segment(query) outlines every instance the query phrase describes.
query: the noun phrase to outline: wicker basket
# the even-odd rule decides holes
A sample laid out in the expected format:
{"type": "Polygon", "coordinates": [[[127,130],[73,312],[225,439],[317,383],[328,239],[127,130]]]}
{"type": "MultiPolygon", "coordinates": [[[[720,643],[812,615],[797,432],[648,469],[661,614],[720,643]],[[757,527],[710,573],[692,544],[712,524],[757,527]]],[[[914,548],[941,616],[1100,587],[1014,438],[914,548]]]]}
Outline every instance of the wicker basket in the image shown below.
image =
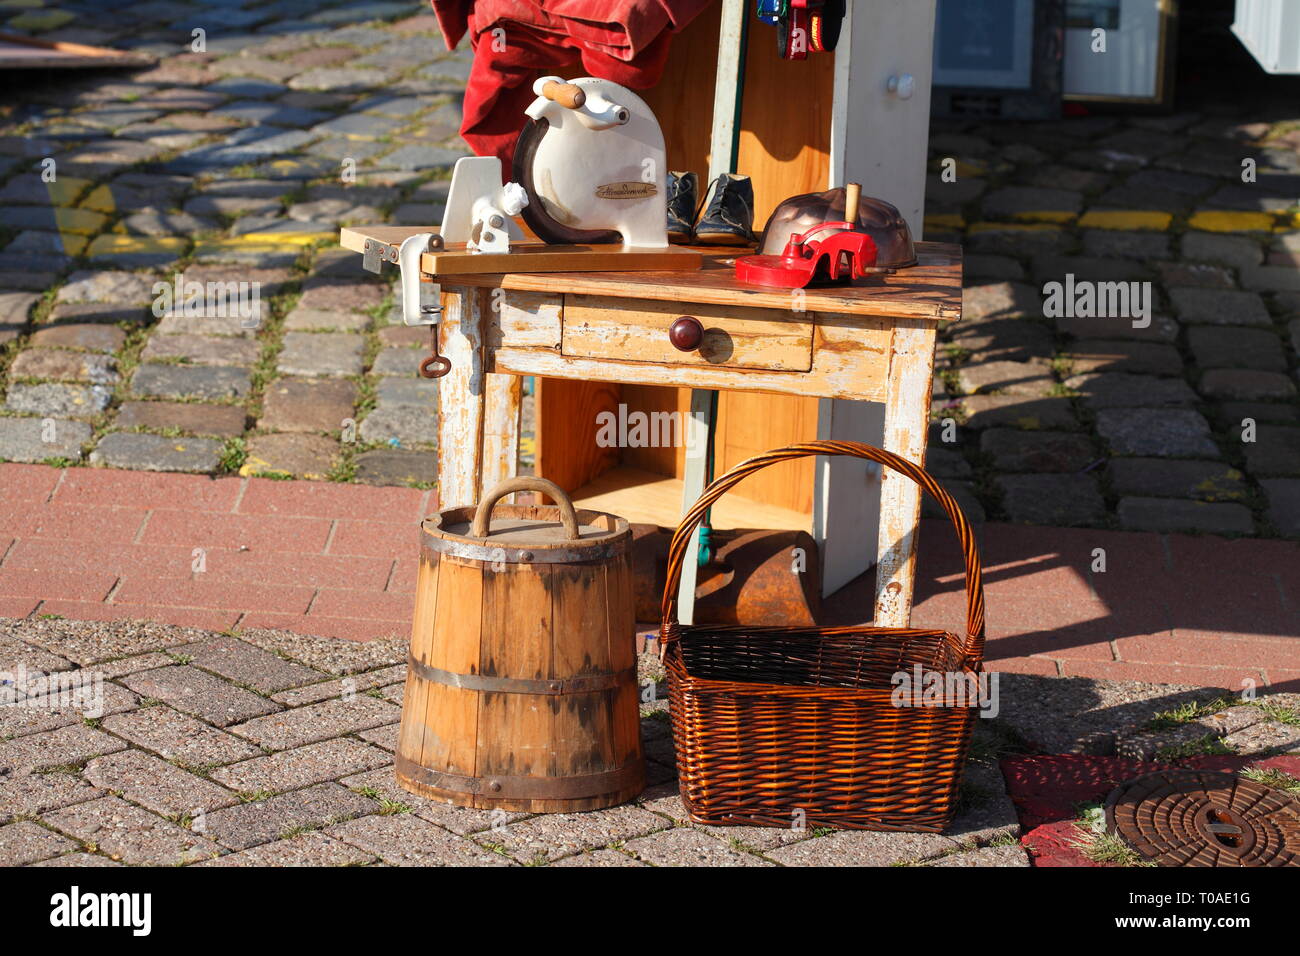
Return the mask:
{"type": "Polygon", "coordinates": [[[951,822],[977,707],[968,697],[944,706],[894,706],[894,674],[937,671],[973,683],[982,667],[984,616],[980,561],[969,524],[954,500],[922,468],[881,449],[860,443],[820,441],[788,446],[747,460],[712,482],[681,522],[671,543],[663,602],[661,635],[682,798],[692,820],[702,823],[819,826],[938,832],[951,822]],[[956,527],[965,556],[967,615],[965,638],[939,630],[858,626],[810,628],[678,625],[676,599],[687,544],[709,506],[748,475],[776,462],[819,454],[852,456],[876,461],[917,482],[938,500],[956,527]]]}

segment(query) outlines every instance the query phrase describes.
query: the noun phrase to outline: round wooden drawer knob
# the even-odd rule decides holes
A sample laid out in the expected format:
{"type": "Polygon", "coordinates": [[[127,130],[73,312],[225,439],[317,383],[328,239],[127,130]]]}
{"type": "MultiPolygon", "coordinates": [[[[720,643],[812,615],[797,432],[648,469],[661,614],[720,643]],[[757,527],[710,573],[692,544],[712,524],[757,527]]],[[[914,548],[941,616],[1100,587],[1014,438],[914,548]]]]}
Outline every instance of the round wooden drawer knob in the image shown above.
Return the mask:
{"type": "Polygon", "coordinates": [[[670,341],[675,348],[684,352],[696,351],[702,343],[705,331],[698,320],[689,316],[682,316],[673,323],[669,330],[670,341]]]}

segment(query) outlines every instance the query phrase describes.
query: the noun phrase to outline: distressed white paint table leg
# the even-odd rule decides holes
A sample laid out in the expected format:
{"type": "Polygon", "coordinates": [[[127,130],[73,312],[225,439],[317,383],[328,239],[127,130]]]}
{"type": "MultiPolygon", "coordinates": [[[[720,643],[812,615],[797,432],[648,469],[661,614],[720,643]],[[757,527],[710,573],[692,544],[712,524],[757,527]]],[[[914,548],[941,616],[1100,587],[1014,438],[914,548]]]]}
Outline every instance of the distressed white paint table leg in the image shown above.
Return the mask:
{"type": "MultiPolygon", "coordinates": [[[[929,419],[936,331],[934,324],[899,318],[892,337],[883,448],[924,467],[929,419]]],[[[881,513],[877,549],[877,591],[874,622],[878,626],[907,627],[910,619],[915,577],[915,554],[922,490],[911,480],[884,467],[881,478],[881,513]]]]}
{"type": "Polygon", "coordinates": [[[490,290],[461,286],[444,287],[442,298],[443,313],[439,328],[439,352],[451,361],[450,372],[439,380],[438,465],[439,508],[473,505],[480,501],[485,491],[504,479],[517,474],[520,419],[522,400],[522,380],[516,375],[487,373],[484,369],[484,352],[489,313],[493,299],[490,290]]]}

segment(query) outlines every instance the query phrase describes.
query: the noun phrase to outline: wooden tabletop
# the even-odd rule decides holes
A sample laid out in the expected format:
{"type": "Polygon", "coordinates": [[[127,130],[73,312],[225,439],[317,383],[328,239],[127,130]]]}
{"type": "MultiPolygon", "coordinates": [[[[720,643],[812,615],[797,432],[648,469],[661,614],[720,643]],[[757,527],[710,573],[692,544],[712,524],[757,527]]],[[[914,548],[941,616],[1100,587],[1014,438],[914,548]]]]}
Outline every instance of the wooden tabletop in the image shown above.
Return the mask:
{"type": "MultiPolygon", "coordinates": [[[[564,293],[765,308],[791,309],[792,290],[767,289],[742,283],[735,278],[734,258],[751,252],[719,247],[684,247],[702,253],[702,268],[688,271],[576,272],[434,275],[435,279],[454,284],[559,294],[564,293]]],[[[874,276],[846,285],[804,289],[801,306],[804,311],[945,321],[961,318],[961,248],[954,244],[920,242],[916,244],[918,264],[884,276],[874,276]]],[[[341,238],[343,246],[359,252],[367,236],[391,243],[429,228],[374,226],[345,229],[341,238]]]]}

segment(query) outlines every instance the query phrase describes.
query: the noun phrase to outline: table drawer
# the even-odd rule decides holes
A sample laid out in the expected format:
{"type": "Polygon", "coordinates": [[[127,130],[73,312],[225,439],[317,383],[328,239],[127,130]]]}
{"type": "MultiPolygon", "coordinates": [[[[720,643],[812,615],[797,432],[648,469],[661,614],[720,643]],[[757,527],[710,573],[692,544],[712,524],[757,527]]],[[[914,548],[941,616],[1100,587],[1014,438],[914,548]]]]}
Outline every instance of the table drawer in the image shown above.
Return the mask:
{"type": "Polygon", "coordinates": [[[563,308],[561,350],[564,356],[689,366],[693,365],[803,372],[811,370],[815,314],[757,308],[610,298],[566,293],[563,308]],[[684,315],[698,320],[704,331],[703,341],[694,351],[681,351],[669,340],[669,328],[684,315]]]}

